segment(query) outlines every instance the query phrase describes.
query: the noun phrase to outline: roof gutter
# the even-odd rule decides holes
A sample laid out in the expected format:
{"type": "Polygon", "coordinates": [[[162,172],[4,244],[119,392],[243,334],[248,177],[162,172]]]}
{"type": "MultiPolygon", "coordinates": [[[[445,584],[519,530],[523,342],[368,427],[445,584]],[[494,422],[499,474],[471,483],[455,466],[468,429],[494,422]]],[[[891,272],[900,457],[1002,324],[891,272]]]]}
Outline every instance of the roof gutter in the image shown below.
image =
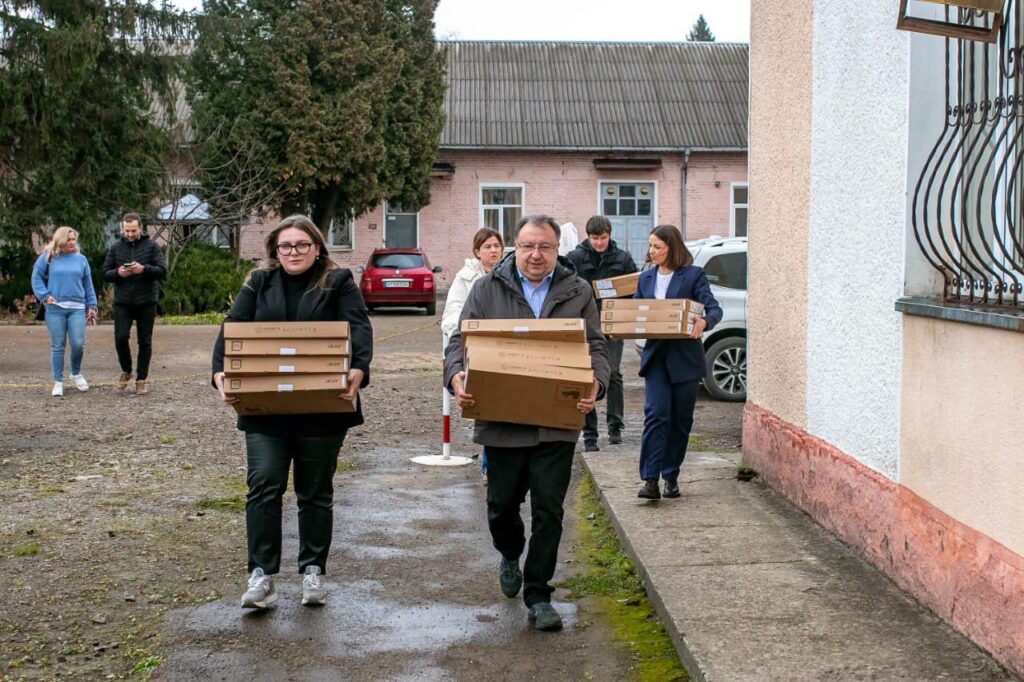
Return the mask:
{"type": "Polygon", "coordinates": [[[575,147],[495,145],[463,145],[441,144],[438,149],[457,151],[538,151],[561,152],[607,153],[612,152],[659,153],[746,153],[750,150],[746,147],[645,147],[641,148],[623,147],[575,147]]]}

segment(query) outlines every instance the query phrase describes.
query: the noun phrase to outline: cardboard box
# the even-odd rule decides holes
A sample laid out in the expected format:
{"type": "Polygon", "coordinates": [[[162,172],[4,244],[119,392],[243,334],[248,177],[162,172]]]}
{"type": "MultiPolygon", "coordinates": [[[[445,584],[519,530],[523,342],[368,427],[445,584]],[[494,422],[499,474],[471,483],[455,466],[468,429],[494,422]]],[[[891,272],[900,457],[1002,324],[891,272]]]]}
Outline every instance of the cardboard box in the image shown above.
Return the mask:
{"type": "Polygon", "coordinates": [[[271,321],[267,322],[225,322],[224,327],[224,333],[225,339],[258,339],[281,338],[325,339],[346,339],[350,337],[349,323],[345,321],[302,321],[298,322],[271,321]]]}
{"type": "Polygon", "coordinates": [[[695,315],[688,315],[680,309],[650,310],[646,311],[636,310],[616,310],[602,310],[601,317],[601,322],[676,322],[681,321],[686,317],[695,317],[695,315]]]}
{"type": "Polygon", "coordinates": [[[704,306],[698,302],[687,299],[619,299],[602,302],[602,311],[621,310],[645,311],[664,310],[679,310],[689,314],[703,316],[704,306]]]}
{"type": "Polygon", "coordinates": [[[343,339],[287,339],[265,338],[234,338],[225,340],[225,355],[230,356],[350,356],[350,341],[343,339]]]}
{"type": "Polygon", "coordinates": [[[515,361],[522,361],[584,368],[591,367],[589,348],[587,343],[515,339],[483,336],[466,336],[465,355],[486,353],[492,357],[515,361]]]}
{"type": "Polygon", "coordinates": [[[592,390],[594,379],[587,356],[587,367],[570,366],[570,362],[580,364],[575,355],[567,355],[560,360],[564,365],[551,364],[498,357],[477,346],[466,357],[466,390],[475,397],[476,405],[464,409],[462,413],[465,418],[576,430],[582,428],[584,416],[576,407],[577,402],[592,390]]]}
{"type": "Polygon", "coordinates": [[[693,319],[688,319],[685,323],[681,321],[673,322],[652,322],[648,323],[628,322],[603,322],[601,326],[603,334],[616,339],[675,339],[688,338],[693,331],[693,319]]]}
{"type": "Polygon", "coordinates": [[[632,296],[636,293],[640,272],[630,274],[617,277],[598,280],[594,280],[592,284],[595,294],[598,299],[604,299],[619,298],[628,296],[632,296]]]}
{"type": "Polygon", "coordinates": [[[537,340],[580,342],[586,342],[586,327],[583,319],[540,319],[525,318],[521,319],[468,319],[461,322],[460,333],[464,336],[485,336],[537,340]]]}
{"type": "Polygon", "coordinates": [[[332,374],[347,373],[349,369],[349,357],[339,355],[327,356],[299,356],[283,358],[279,356],[226,356],[224,366],[225,375],[229,377],[274,374],[308,374],[325,373],[332,374]]]}
{"type": "Polygon", "coordinates": [[[240,416],[321,413],[355,412],[354,402],[339,399],[339,394],[347,387],[347,377],[342,374],[310,374],[312,375],[226,377],[224,383],[225,394],[239,398],[234,407],[240,416]]]}

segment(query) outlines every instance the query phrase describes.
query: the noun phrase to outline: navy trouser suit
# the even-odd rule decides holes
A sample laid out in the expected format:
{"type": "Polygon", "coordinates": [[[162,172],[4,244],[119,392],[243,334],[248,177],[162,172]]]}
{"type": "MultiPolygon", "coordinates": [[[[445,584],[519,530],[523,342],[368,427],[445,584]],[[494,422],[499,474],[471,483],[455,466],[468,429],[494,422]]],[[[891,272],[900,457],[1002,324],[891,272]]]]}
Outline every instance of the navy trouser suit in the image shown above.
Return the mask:
{"type": "MultiPolygon", "coordinates": [[[[640,474],[642,479],[676,480],[686,453],[700,381],[705,376],[705,359],[702,341],[698,339],[652,339],[647,341],[641,359],[640,376],[645,379],[645,417],[640,458],[640,474]]],[[[712,292],[702,268],[692,265],[676,269],[670,281],[665,298],[691,299],[703,304],[707,330],[711,330],[722,318],[722,311],[712,292]]],[[[635,298],[655,298],[657,267],[641,273],[635,298]]]]}

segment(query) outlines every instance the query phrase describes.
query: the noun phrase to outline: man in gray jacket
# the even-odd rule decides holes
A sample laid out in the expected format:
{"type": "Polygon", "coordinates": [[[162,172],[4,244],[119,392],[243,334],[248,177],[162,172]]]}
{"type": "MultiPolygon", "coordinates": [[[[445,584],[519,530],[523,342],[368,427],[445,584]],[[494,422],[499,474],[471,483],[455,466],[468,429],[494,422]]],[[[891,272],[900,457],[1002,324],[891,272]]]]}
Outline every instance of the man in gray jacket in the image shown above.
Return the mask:
{"type": "MultiPolygon", "coordinates": [[[[550,604],[551,587],[562,530],[563,506],[571,475],[573,455],[580,431],[476,420],[473,441],[486,447],[488,459],[487,517],[494,545],[502,556],[499,579],[502,592],[512,599],[526,583],[523,594],[531,622],[538,630],[558,630],[563,626],[559,615],[550,604]],[[528,491],[531,497],[532,533],[522,572],[518,560],[526,544],[520,508],[528,491]]],[[[558,256],[560,228],[553,218],[546,216],[526,216],[517,224],[514,257],[508,256],[475,284],[468,296],[460,319],[584,318],[595,382],[592,393],[576,405],[584,415],[592,411],[596,400],[603,395],[609,379],[607,349],[591,287],[577,276],[571,264],[558,256]]],[[[462,407],[474,405],[474,397],[466,392],[462,336],[456,331],[446,350],[444,380],[462,407]]],[[[510,400],[528,400],[530,396],[509,396],[510,400]]]]}

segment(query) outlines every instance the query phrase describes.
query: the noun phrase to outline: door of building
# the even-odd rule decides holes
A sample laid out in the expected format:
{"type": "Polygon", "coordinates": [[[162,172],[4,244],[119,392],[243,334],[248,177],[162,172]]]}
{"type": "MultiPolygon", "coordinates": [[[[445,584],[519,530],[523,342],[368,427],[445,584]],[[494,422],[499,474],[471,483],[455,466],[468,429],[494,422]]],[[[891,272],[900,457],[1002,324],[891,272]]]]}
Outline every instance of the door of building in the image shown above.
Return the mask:
{"type": "Polygon", "coordinates": [[[619,247],[629,251],[637,265],[641,266],[646,258],[648,237],[654,226],[654,184],[630,182],[622,183],[600,182],[601,213],[608,218],[612,226],[612,237],[619,247]]]}
{"type": "Polygon", "coordinates": [[[402,206],[387,204],[386,209],[384,233],[384,248],[418,248],[418,213],[404,210],[402,206]]]}

